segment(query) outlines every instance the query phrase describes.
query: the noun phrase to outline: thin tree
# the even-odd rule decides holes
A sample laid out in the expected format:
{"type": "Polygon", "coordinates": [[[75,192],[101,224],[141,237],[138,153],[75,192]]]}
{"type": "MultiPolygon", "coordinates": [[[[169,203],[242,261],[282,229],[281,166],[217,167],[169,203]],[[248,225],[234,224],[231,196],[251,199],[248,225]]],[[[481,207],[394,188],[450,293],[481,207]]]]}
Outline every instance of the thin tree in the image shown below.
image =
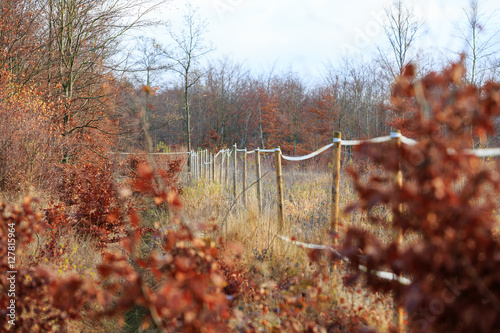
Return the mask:
{"type": "Polygon", "coordinates": [[[60,95],[66,103],[67,107],[62,119],[64,137],[90,128],[109,135],[108,130],[101,126],[109,108],[109,96],[103,87],[116,68],[113,58],[119,51],[124,36],[133,29],[155,23],[147,19],[147,15],[161,4],[163,0],[49,0],[44,3],[48,29],[47,52],[48,59],[47,66],[47,80],[54,83],[54,96],[60,95]]]}
{"type": "Polygon", "coordinates": [[[491,24],[492,15],[487,15],[479,9],[479,0],[470,0],[467,8],[463,8],[466,18],[466,22],[465,27],[459,29],[460,38],[465,42],[465,46],[464,53],[466,61],[467,73],[467,81],[473,85],[480,85],[488,78],[494,76],[495,69],[498,65],[497,51],[496,47],[499,43],[498,39],[500,31],[491,24]]]}
{"type": "MultiPolygon", "coordinates": [[[[211,44],[205,40],[204,35],[207,30],[207,23],[199,16],[197,8],[193,8],[189,2],[186,6],[186,12],[184,16],[183,29],[178,33],[170,29],[170,35],[173,40],[174,44],[172,48],[164,52],[169,60],[173,62],[172,70],[179,74],[183,82],[183,105],[185,120],[185,132],[188,151],[192,150],[191,127],[190,92],[190,88],[199,81],[203,74],[198,68],[200,58],[213,50],[211,44]]],[[[191,173],[191,164],[188,158],[188,172],[191,173]]]]}
{"type": "Polygon", "coordinates": [[[417,18],[414,12],[413,6],[404,4],[402,0],[394,0],[389,6],[385,8],[385,12],[387,20],[384,25],[384,29],[393,57],[393,62],[379,47],[379,51],[384,69],[388,70],[391,75],[391,80],[402,74],[406,65],[410,60],[410,51],[423,25],[423,21],[417,18]]]}
{"type": "Polygon", "coordinates": [[[142,84],[150,87],[158,85],[157,79],[160,73],[170,68],[164,65],[161,60],[162,52],[161,47],[155,39],[141,36],[137,39],[136,50],[135,48],[136,53],[133,58],[133,61],[129,69],[128,67],[126,72],[133,73],[138,73],[140,77],[135,78],[142,84]]]}

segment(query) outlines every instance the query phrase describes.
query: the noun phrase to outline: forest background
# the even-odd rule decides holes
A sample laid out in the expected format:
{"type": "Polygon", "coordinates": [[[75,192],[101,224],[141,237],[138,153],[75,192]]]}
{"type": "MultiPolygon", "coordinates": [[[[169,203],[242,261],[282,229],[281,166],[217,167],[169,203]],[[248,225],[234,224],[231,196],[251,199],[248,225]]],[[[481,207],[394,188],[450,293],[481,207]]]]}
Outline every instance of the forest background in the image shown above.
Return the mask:
{"type": "MultiPolygon", "coordinates": [[[[159,206],[166,201],[171,209],[181,205],[177,196],[182,193],[178,181],[181,162],[175,162],[159,173],[153,165],[147,168],[140,158],[130,158],[125,171],[114,164],[117,153],[169,152],[208,149],[215,151],[235,144],[249,149],[279,147],[286,155],[304,155],[332,142],[333,131],[341,131],[344,139],[360,139],[385,135],[393,129],[401,130],[405,136],[419,139],[426,128],[417,121],[420,107],[408,88],[421,79],[429,84],[424,89],[442,92],[455,85],[467,92],[466,96],[496,96],[491,82],[498,81],[500,73],[499,28],[492,10],[484,10],[479,1],[471,1],[463,10],[462,24],[455,30],[466,47],[453,50],[420,50],[414,45],[426,33],[425,23],[405,1],[393,1],[385,7],[383,25],[385,40],[370,59],[350,55],[324,65],[318,80],[310,81],[290,68],[257,72],[230,57],[213,58],[215,46],[207,38],[208,24],[195,7],[187,5],[180,20],[174,24],[159,20],[152,14],[170,3],[156,0],[7,0],[1,2],[0,33],[0,190],[6,203],[21,203],[26,195],[39,197],[48,228],[36,250],[25,248],[24,267],[26,275],[19,283],[24,287],[26,314],[33,310],[29,301],[38,300],[45,314],[23,317],[28,331],[38,316],[37,327],[64,325],[66,318],[78,318],[89,294],[104,308],[111,303],[118,304],[107,316],[131,309],[132,301],[114,294],[98,293],[76,278],[58,279],[39,265],[49,258],[60,268],[71,249],[62,236],[69,229],[93,238],[103,282],[112,274],[131,280],[127,288],[141,305],[147,308],[151,319],[158,328],[169,324],[198,329],[204,325],[221,325],[228,316],[219,273],[229,280],[235,273],[241,283],[244,270],[213,265],[217,255],[209,243],[195,238],[188,228],[164,235],[165,247],[183,258],[172,272],[177,290],[191,290],[194,286],[204,288],[205,296],[199,303],[187,302],[185,311],[160,318],[153,308],[152,292],[165,289],[146,288],[140,267],[150,269],[154,276],[157,257],[136,259],[134,252],[136,238],[127,236],[150,234],[157,224],[142,226],[132,204],[128,206],[121,202],[135,191],[153,195],[153,203],[159,206]],[[107,247],[125,239],[120,245],[130,256],[126,259],[107,252],[107,247]],[[144,37],[147,28],[165,32],[169,41],[144,37]],[[202,260],[186,250],[182,240],[188,240],[203,253],[202,260]],[[178,276],[192,272],[199,283],[182,284],[178,276]],[[53,300],[65,298],[56,292],[79,296],[70,305],[53,300]],[[131,190],[116,187],[115,179],[128,179],[131,190]],[[447,71],[440,77],[441,68],[457,61],[464,65],[447,71]],[[184,262],[185,257],[189,263],[202,261],[203,275],[184,262]],[[169,243],[172,237],[183,245],[169,243]],[[394,100],[396,92],[405,96],[394,100]],[[205,273],[210,276],[210,284],[205,279],[205,273]]],[[[500,120],[492,112],[486,123],[437,112],[442,123],[452,129],[468,127],[453,143],[471,148],[500,146],[500,137],[495,132],[500,120]]],[[[29,208],[32,199],[27,199],[21,209],[2,204],[2,222],[13,220],[24,228],[19,231],[19,243],[32,243],[43,219],[29,208]],[[25,229],[25,220],[34,223],[25,229]]],[[[265,296],[267,289],[249,286],[253,299],[265,296]]],[[[290,301],[289,317],[293,326],[295,303],[290,301]]],[[[134,204],[143,209],[146,203],[138,199],[134,204]]],[[[446,312],[450,319],[456,314],[446,312]]]]}

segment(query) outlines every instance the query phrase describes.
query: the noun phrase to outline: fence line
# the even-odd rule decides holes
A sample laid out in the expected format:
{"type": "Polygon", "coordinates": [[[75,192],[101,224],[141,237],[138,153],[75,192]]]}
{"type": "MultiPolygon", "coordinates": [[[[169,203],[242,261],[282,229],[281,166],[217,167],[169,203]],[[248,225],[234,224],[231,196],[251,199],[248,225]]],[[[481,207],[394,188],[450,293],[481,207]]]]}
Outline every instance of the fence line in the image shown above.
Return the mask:
{"type": "MultiPolygon", "coordinates": [[[[363,140],[348,140],[334,139],[332,143],[325,146],[309,154],[302,156],[292,156],[282,155],[282,159],[293,161],[299,161],[308,159],[316,156],[334,146],[334,143],[341,142],[341,146],[354,146],[366,143],[379,143],[388,142],[393,138],[400,137],[402,143],[410,146],[418,144],[418,141],[404,136],[395,134],[393,131],[390,136],[386,136],[363,140]]],[[[463,150],[462,153],[474,155],[483,158],[500,156],[500,147],[496,147],[494,148],[489,148],[467,149],[463,150]]],[[[166,152],[146,153],[150,155],[186,155],[197,157],[199,153],[194,151],[187,152],[166,152]]],[[[234,150],[232,149],[223,149],[218,151],[214,158],[215,158],[221,154],[226,153],[229,157],[234,150]]],[[[140,155],[143,153],[119,152],[110,152],[111,154],[128,155],[140,155]]],[[[244,149],[237,148],[237,152],[245,152],[245,154],[251,154],[256,153],[256,150],[247,151],[244,149]]],[[[274,153],[275,149],[259,149],[260,153],[274,153]]],[[[448,151],[449,155],[458,153],[453,148],[449,148],[448,151]]],[[[208,162],[203,162],[206,164],[211,164],[215,160],[213,159],[208,162]]],[[[208,150],[203,150],[203,152],[208,150]]]]}
{"type": "MultiPolygon", "coordinates": [[[[219,175],[219,183],[226,189],[229,185],[229,159],[234,152],[232,164],[233,168],[232,195],[237,199],[238,177],[238,153],[243,153],[243,194],[242,198],[245,209],[247,202],[246,186],[247,178],[247,154],[255,153],[256,183],[256,191],[259,213],[263,210],[262,202],[261,165],[261,154],[273,154],[275,159],[277,195],[277,210],[278,228],[279,232],[285,231],[283,189],[283,178],[281,164],[282,159],[289,161],[304,161],[317,156],[333,147],[333,165],[332,194],[330,228],[334,233],[338,233],[339,196],[340,192],[340,163],[341,151],[341,146],[353,146],[370,143],[374,144],[387,142],[398,147],[402,144],[410,146],[418,145],[418,141],[404,136],[399,132],[391,132],[390,135],[363,140],[342,140],[340,132],[335,132],[333,142],[320,148],[313,152],[302,156],[288,156],[283,154],[279,147],[272,149],[256,149],[249,151],[245,148],[238,148],[236,144],[230,149],[221,149],[215,155],[207,150],[183,152],[168,152],[148,153],[152,155],[182,155],[187,154],[191,162],[191,178],[216,180],[216,164],[217,158],[220,154],[219,175]]],[[[495,157],[500,156],[500,147],[495,148],[465,149],[458,152],[452,148],[448,148],[447,153],[454,156],[458,153],[472,155],[482,158],[495,157]]],[[[405,285],[411,284],[411,280],[391,272],[368,270],[365,266],[359,265],[360,270],[377,276],[383,279],[396,281],[405,285]]],[[[294,240],[278,234],[277,237],[282,240],[301,247],[331,251],[345,261],[350,261],[333,248],[329,246],[305,243],[294,240]]],[[[402,309],[395,300],[394,307],[394,323],[400,332],[403,325],[403,314],[402,309]]],[[[399,167],[397,172],[392,176],[395,187],[401,188],[403,183],[401,171],[399,167]]],[[[393,238],[396,243],[402,245],[402,230],[393,227],[393,238]]],[[[402,205],[391,207],[393,219],[402,213],[402,205]]],[[[130,155],[134,153],[122,152],[113,152],[112,154],[130,155]]],[[[334,237],[334,246],[338,245],[337,237],[334,237]]]]}
{"type": "MultiPolygon", "coordinates": [[[[232,164],[233,168],[232,195],[237,199],[238,177],[238,153],[243,153],[242,175],[243,189],[246,189],[247,175],[247,154],[255,153],[256,176],[257,180],[256,188],[259,213],[262,213],[261,163],[260,158],[261,154],[273,154],[275,158],[277,197],[277,207],[278,233],[285,231],[283,188],[283,178],[281,166],[282,159],[289,161],[304,161],[317,156],[333,147],[333,173],[330,230],[338,234],[338,225],[340,182],[340,162],[342,146],[353,146],[370,143],[374,144],[387,142],[399,148],[402,144],[413,146],[419,144],[415,140],[405,137],[399,132],[391,132],[390,135],[363,140],[342,140],[340,132],[335,132],[333,142],[320,148],[309,154],[301,156],[288,156],[282,153],[279,147],[274,149],[256,149],[248,152],[246,148],[240,149],[235,143],[232,149],[221,149],[213,158],[205,159],[203,163],[205,167],[212,164],[215,171],[216,156],[221,155],[219,178],[221,185],[223,178],[223,171],[225,171],[224,186],[229,186],[229,159],[234,152],[232,164]]],[[[359,265],[360,270],[386,280],[395,281],[404,285],[411,285],[411,280],[395,273],[383,271],[368,270],[365,266],[359,265]]],[[[341,255],[334,247],[300,242],[278,234],[277,238],[297,246],[314,249],[328,250],[334,253],[345,262],[349,259],[341,255]]],[[[460,153],[474,155],[481,158],[488,157],[500,156],[500,148],[486,148],[484,149],[468,149],[460,151],[460,153]]],[[[394,298],[394,324],[401,332],[403,327],[403,309],[394,298]]],[[[403,237],[402,229],[393,226],[393,239],[397,244],[401,245],[403,237]]],[[[393,177],[394,186],[401,188],[403,184],[402,173],[399,167],[393,177]]],[[[402,204],[391,207],[393,218],[402,214],[402,204]]],[[[244,207],[246,208],[247,200],[246,190],[242,197],[244,207]]],[[[448,154],[458,154],[454,149],[448,149],[448,154]]],[[[197,178],[206,178],[204,173],[200,171],[197,178]]],[[[333,246],[338,246],[338,240],[335,236],[333,246]]],[[[201,155],[207,153],[206,149],[200,152],[201,155]]],[[[208,179],[215,180],[215,174],[208,179]]],[[[195,157],[199,153],[191,152],[195,157]]]]}
{"type": "MultiPolygon", "coordinates": [[[[188,154],[189,156],[190,152],[185,151],[187,152],[164,152],[148,153],[146,154],[153,155],[175,155],[188,154]]],[[[140,155],[141,153],[122,152],[110,152],[111,154],[128,155],[140,155]]]]}

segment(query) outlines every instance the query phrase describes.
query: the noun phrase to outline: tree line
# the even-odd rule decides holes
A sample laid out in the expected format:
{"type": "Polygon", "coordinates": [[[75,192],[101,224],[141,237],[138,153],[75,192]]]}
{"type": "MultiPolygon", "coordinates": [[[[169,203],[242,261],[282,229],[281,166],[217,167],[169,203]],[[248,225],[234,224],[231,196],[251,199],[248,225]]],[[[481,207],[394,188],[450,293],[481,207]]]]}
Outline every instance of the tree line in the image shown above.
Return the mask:
{"type": "MultiPolygon", "coordinates": [[[[348,56],[324,66],[321,80],[311,84],[293,70],[270,70],[266,73],[256,73],[229,57],[214,60],[209,53],[215,48],[205,37],[207,23],[192,6],[187,5],[182,23],[175,26],[151,19],[149,13],[169,5],[160,0],[5,0],[0,7],[0,60],[2,107],[2,154],[9,157],[18,156],[17,163],[4,162],[0,172],[0,183],[5,183],[18,168],[24,168],[22,179],[32,178],[39,160],[44,160],[43,164],[77,162],[81,159],[99,161],[111,150],[131,150],[144,148],[139,113],[146,113],[156,147],[175,146],[179,149],[214,148],[226,147],[234,143],[251,148],[280,146],[286,154],[297,155],[312,151],[331,141],[333,130],[341,130],[345,139],[371,137],[386,134],[392,129],[401,129],[405,135],[412,135],[411,125],[406,122],[415,107],[415,99],[409,98],[395,108],[389,92],[409,62],[417,64],[417,79],[439,67],[416,49],[415,42],[422,34],[423,22],[415,15],[412,7],[396,0],[385,9],[386,19],[384,26],[388,44],[378,46],[378,56],[368,59],[348,56]],[[160,25],[168,30],[171,43],[165,44],[141,36],[143,28],[160,25]],[[173,79],[169,83],[158,86],[160,77],[166,73],[173,79]],[[35,131],[32,123],[40,123],[35,131]]],[[[464,25],[457,30],[465,43],[464,62],[467,72],[463,84],[482,86],[487,80],[498,79],[499,59],[497,53],[498,30],[490,16],[485,15],[477,0],[472,0],[464,12],[464,25]]]]}
{"type": "MultiPolygon", "coordinates": [[[[377,55],[370,59],[354,56],[346,56],[338,61],[323,66],[321,79],[311,85],[291,68],[284,70],[271,69],[267,72],[255,74],[243,64],[228,57],[207,61],[202,66],[198,56],[207,57],[210,50],[210,44],[203,40],[203,28],[206,24],[196,11],[189,7],[184,22],[184,44],[179,43],[179,36],[172,34],[174,42],[170,51],[153,39],[149,44],[157,46],[156,58],[158,70],[172,69],[179,72],[176,66],[181,63],[180,80],[166,87],[162,87],[152,99],[150,112],[159,126],[153,133],[156,141],[171,144],[186,143],[187,147],[220,148],[235,144],[252,148],[280,146],[287,154],[304,154],[331,142],[333,130],[342,131],[345,138],[364,138],[387,134],[392,129],[401,129],[405,135],[412,136],[412,126],[408,122],[415,109],[415,98],[406,98],[403,104],[395,108],[391,100],[391,89],[405,70],[407,63],[415,64],[417,79],[438,70],[443,63],[449,63],[462,57],[467,72],[464,76],[463,85],[482,86],[486,81],[498,79],[499,58],[496,51],[499,30],[491,16],[487,16],[477,0],[471,1],[463,11],[463,24],[457,27],[457,32],[466,46],[458,52],[448,51],[439,64],[435,62],[435,58],[431,51],[417,49],[416,42],[424,35],[425,22],[416,15],[413,7],[399,0],[395,0],[385,8],[384,30],[387,43],[377,47],[377,55]],[[198,43],[185,43],[191,39],[198,43]],[[165,61],[160,60],[163,53],[165,61]]],[[[152,53],[143,52],[142,60],[151,59],[152,53]]],[[[152,84],[148,69],[146,84],[152,84]]],[[[489,143],[496,142],[496,138],[490,138],[489,143]]]]}

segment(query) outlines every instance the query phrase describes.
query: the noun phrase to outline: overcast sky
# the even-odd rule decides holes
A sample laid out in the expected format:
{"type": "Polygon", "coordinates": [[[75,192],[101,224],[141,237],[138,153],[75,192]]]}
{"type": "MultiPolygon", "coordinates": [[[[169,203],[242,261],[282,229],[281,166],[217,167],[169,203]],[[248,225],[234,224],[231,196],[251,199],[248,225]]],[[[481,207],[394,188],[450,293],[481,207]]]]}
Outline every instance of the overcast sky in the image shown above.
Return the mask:
{"type": "MultiPolygon", "coordinates": [[[[192,5],[199,8],[199,13],[208,21],[208,30],[206,36],[217,49],[210,54],[212,58],[228,56],[244,63],[253,70],[267,72],[275,65],[280,70],[290,67],[306,79],[319,77],[321,71],[326,63],[336,61],[343,56],[371,58],[377,47],[387,46],[386,38],[383,30],[384,8],[390,2],[381,0],[246,0],[191,0],[192,5]]],[[[425,22],[418,41],[418,48],[436,51],[438,49],[445,53],[449,50],[457,51],[464,47],[464,42],[457,39],[457,25],[464,24],[465,18],[463,8],[467,7],[468,0],[421,0],[414,2],[415,14],[425,22]]],[[[166,16],[175,22],[185,8],[183,0],[173,0],[167,6],[166,16]]],[[[497,0],[482,0],[479,7],[489,15],[500,5],[497,0]]],[[[486,29],[495,26],[498,30],[500,20],[498,11],[495,16],[491,17],[486,29]]]]}

